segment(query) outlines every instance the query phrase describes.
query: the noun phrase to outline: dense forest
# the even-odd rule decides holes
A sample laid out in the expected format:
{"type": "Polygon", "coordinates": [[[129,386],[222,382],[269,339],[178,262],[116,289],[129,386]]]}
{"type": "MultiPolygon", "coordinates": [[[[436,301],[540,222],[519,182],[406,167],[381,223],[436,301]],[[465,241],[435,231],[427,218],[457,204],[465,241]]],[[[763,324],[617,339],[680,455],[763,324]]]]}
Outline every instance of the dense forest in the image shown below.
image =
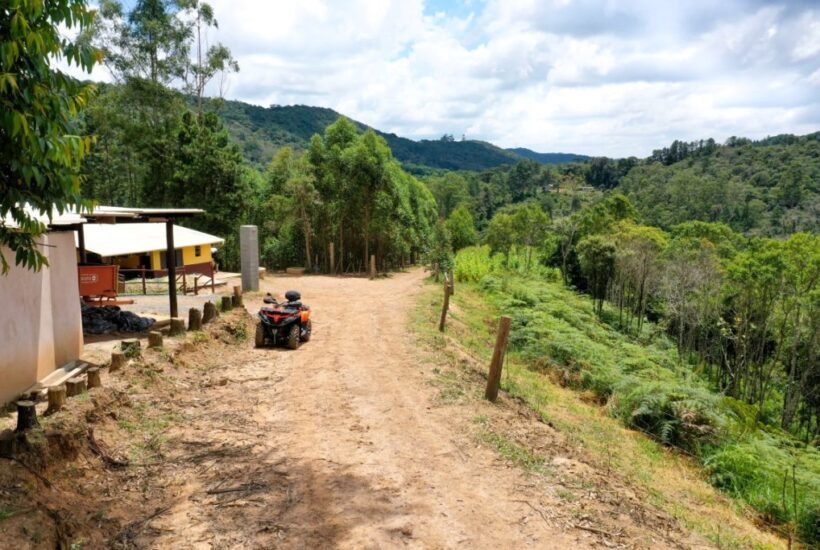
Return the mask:
{"type": "Polygon", "coordinates": [[[513,349],[538,365],[552,364],[565,383],[592,393],[628,426],[700,458],[714,484],[759,509],[769,520],[792,524],[806,540],[817,541],[820,536],[820,454],[816,449],[820,437],[820,239],[815,233],[795,233],[783,239],[744,236],[721,222],[688,221],[665,229],[641,223],[640,213],[622,193],[592,196],[577,210],[551,215],[535,199],[499,207],[482,233],[476,233],[474,220],[480,216],[480,203],[471,195],[455,203],[447,221],[445,239],[456,247],[478,243],[486,246],[464,248],[455,255],[455,276],[498,301],[502,310],[513,317],[513,349]],[[587,294],[594,320],[555,302],[564,291],[558,286],[587,294]],[[790,503],[785,504],[782,488],[787,484],[790,503]]]}

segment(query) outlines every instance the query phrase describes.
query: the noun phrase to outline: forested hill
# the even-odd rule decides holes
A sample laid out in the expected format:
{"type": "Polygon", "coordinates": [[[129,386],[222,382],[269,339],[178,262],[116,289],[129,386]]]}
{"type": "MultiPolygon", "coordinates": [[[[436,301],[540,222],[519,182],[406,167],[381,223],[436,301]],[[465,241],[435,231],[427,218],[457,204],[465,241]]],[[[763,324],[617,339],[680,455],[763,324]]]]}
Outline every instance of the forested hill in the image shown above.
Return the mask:
{"type": "MultiPolygon", "coordinates": [[[[270,161],[278,148],[287,145],[300,149],[305,147],[313,134],[322,132],[341,115],[331,109],[300,105],[263,107],[236,101],[225,101],[218,112],[235,140],[239,143],[246,158],[253,164],[264,166],[270,161]]],[[[524,149],[528,154],[519,154],[515,151],[506,150],[486,142],[473,140],[457,140],[448,134],[437,140],[412,140],[376,130],[388,143],[395,157],[409,170],[415,172],[424,172],[430,169],[463,170],[482,170],[506,164],[513,164],[527,157],[545,164],[554,164],[578,160],[585,157],[567,154],[539,153],[524,149]]],[[[367,127],[363,123],[352,121],[361,130],[367,127]]]]}
{"type": "Polygon", "coordinates": [[[511,148],[507,150],[519,156],[544,164],[562,164],[572,162],[581,162],[590,160],[590,156],[568,153],[539,153],[526,148],[511,148]]]}
{"type": "Polygon", "coordinates": [[[712,140],[691,143],[675,142],[671,146],[654,152],[651,158],[639,163],[620,178],[603,177],[609,172],[616,173],[616,161],[593,160],[587,179],[592,186],[608,179],[610,185],[596,185],[600,187],[611,187],[617,180],[617,188],[626,194],[638,209],[645,223],[666,228],[691,220],[726,223],[736,230],[747,234],[780,235],[803,231],[818,232],[820,216],[820,132],[804,136],[783,135],[756,141],[740,138],[731,138],[723,145],[716,145],[712,140]]]}

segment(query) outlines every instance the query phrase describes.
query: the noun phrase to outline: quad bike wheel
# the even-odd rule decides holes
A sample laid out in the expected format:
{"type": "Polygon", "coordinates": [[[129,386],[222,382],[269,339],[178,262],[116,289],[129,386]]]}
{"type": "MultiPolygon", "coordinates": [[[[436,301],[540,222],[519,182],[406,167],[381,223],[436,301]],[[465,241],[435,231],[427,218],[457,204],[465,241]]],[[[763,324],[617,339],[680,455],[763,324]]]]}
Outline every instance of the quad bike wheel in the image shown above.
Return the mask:
{"type": "Polygon", "coordinates": [[[288,333],[287,342],[287,347],[292,350],[298,349],[300,345],[300,334],[301,330],[298,324],[294,323],[288,333]]]}
{"type": "Polygon", "coordinates": [[[265,333],[264,329],[261,324],[257,324],[255,332],[255,347],[263,347],[265,343],[265,333]]]}
{"type": "Polygon", "coordinates": [[[304,334],[301,335],[301,342],[307,342],[310,340],[312,329],[311,320],[307,320],[306,324],[304,326],[304,334]]]}

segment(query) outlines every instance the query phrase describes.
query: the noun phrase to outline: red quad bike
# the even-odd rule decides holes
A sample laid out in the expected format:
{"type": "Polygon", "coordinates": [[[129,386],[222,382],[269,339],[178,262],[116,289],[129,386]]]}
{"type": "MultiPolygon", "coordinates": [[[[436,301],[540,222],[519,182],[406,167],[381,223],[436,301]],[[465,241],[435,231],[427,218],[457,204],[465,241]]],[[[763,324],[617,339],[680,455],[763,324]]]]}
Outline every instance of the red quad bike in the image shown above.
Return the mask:
{"type": "Polygon", "coordinates": [[[310,341],[311,332],[310,307],[301,303],[301,296],[299,292],[291,290],[285,293],[285,302],[279,303],[268,293],[263,301],[271,307],[261,307],[258,315],[259,319],[255,334],[255,347],[262,347],[269,344],[276,345],[283,343],[291,350],[299,349],[300,343],[310,341]]]}

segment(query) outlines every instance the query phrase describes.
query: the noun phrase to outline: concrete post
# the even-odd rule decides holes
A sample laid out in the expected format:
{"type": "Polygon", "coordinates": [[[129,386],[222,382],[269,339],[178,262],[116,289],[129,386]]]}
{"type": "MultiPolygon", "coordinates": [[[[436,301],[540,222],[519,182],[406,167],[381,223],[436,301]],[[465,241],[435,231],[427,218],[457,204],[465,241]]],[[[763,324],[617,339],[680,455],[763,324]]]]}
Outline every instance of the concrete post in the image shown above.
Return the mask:
{"type": "Polygon", "coordinates": [[[244,225],[240,227],[240,249],[242,284],[243,291],[259,291],[259,261],[258,228],[254,225],[244,225]]]}

